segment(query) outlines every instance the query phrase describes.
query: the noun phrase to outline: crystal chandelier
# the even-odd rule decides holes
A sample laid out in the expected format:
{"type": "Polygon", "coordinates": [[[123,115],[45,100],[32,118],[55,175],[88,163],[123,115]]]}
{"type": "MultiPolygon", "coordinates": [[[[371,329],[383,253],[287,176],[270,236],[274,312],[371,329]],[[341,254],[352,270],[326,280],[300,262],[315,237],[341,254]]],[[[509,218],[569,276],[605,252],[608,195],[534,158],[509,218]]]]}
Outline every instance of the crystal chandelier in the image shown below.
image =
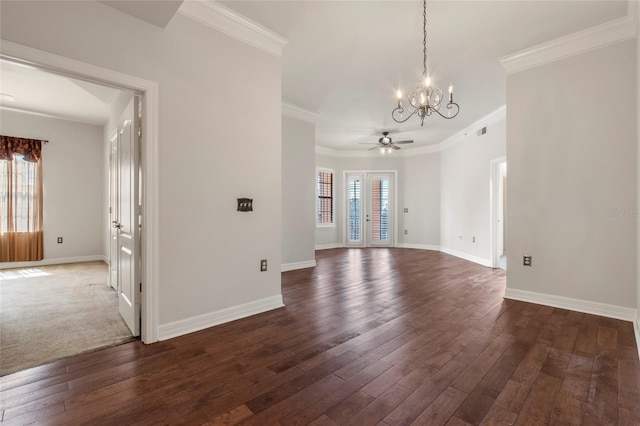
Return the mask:
{"type": "Polygon", "coordinates": [[[433,87],[427,72],[426,27],[426,0],[423,0],[423,73],[418,83],[416,90],[412,92],[407,96],[407,100],[410,106],[409,114],[405,117],[405,110],[402,104],[402,90],[397,90],[397,106],[392,112],[392,118],[399,123],[403,123],[413,116],[417,114],[421,121],[421,126],[423,126],[425,117],[432,115],[434,112],[446,119],[451,119],[458,115],[460,108],[458,104],[453,102],[453,85],[450,84],[448,92],[448,102],[446,106],[448,113],[445,115],[439,111],[443,98],[443,93],[439,88],[433,87]]]}

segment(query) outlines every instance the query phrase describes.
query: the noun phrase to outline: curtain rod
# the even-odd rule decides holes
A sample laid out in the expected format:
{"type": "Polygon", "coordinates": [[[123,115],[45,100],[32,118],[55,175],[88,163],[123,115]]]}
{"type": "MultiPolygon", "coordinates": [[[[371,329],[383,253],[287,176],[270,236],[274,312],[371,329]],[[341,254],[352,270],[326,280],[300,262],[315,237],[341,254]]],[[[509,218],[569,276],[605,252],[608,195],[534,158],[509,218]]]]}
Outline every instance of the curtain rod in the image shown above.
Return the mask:
{"type": "Polygon", "coordinates": [[[45,144],[47,144],[50,142],[47,140],[41,140],[29,138],[17,137],[5,135],[0,135],[0,136],[17,139],[22,139],[38,141],[45,144]]]}

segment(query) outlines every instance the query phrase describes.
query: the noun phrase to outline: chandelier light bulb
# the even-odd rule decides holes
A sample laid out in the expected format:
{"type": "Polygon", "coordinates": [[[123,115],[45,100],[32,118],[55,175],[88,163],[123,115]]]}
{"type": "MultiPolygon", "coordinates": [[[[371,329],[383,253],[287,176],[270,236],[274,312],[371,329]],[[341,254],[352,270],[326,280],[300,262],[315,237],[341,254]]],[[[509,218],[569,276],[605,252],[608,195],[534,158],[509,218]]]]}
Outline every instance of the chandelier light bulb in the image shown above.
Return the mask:
{"type": "Polygon", "coordinates": [[[397,90],[397,99],[400,100],[402,99],[402,92],[401,90],[397,90]]]}
{"type": "Polygon", "coordinates": [[[431,88],[431,81],[430,77],[426,76],[424,81],[425,87],[429,88],[430,86],[431,88]]]}

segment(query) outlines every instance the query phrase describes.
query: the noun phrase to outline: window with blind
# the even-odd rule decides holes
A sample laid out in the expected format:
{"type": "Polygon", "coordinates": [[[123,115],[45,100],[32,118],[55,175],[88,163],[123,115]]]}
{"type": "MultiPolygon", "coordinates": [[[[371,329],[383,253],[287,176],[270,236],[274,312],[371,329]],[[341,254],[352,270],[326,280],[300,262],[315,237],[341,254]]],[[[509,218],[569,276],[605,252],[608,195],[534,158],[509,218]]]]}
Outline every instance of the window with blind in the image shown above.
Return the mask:
{"type": "Polygon", "coordinates": [[[361,206],[361,181],[360,177],[350,178],[348,185],[349,209],[349,230],[348,234],[350,243],[354,243],[361,242],[362,221],[361,220],[362,213],[361,206]]]}
{"type": "Polygon", "coordinates": [[[333,170],[321,169],[317,169],[317,209],[316,226],[334,226],[334,174],[333,170]]]}

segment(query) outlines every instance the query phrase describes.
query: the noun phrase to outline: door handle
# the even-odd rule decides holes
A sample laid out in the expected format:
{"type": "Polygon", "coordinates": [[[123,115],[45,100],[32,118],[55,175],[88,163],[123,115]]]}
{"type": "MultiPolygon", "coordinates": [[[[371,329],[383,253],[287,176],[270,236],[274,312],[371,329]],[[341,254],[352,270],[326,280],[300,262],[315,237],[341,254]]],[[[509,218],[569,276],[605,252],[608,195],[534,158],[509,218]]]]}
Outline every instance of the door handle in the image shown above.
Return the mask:
{"type": "Polygon", "coordinates": [[[122,225],[117,221],[112,221],[112,224],[113,228],[120,229],[122,228],[122,225]]]}

